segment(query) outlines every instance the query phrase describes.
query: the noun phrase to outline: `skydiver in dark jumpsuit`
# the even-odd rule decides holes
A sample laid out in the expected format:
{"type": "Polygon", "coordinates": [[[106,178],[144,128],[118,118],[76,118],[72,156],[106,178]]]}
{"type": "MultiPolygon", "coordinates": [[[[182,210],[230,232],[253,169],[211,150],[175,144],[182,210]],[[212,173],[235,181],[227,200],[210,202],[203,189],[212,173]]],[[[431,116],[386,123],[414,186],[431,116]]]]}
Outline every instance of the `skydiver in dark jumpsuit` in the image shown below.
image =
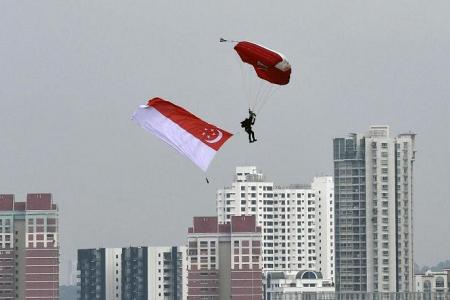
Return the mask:
{"type": "Polygon", "coordinates": [[[249,117],[245,119],[245,120],[241,122],[241,127],[243,127],[248,134],[249,139],[249,143],[252,143],[257,141],[255,138],[255,137],[254,133],[252,129],[252,125],[254,125],[256,117],[256,114],[249,109],[249,117]]]}

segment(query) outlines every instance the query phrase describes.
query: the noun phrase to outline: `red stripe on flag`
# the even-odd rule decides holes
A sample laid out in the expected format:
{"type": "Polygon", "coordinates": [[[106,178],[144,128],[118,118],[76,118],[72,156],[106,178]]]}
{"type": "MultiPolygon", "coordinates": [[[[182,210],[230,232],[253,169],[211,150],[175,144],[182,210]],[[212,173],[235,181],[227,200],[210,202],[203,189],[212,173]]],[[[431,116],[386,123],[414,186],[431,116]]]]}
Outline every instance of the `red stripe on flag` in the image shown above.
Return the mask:
{"type": "Polygon", "coordinates": [[[183,108],[161,98],[154,98],[149,100],[147,105],[152,107],[159,111],[163,115],[191,134],[203,143],[216,151],[218,151],[221,147],[232,135],[232,134],[214,125],[207,123],[183,108]]]}

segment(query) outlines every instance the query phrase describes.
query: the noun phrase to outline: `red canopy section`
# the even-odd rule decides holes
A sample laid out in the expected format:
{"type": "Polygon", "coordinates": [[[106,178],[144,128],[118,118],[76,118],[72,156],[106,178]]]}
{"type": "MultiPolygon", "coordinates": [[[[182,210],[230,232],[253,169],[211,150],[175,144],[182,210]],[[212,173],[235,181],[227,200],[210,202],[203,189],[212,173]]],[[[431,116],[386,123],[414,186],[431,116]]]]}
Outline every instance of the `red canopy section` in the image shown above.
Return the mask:
{"type": "Polygon", "coordinates": [[[285,85],[289,83],[291,71],[291,67],[289,63],[282,54],[276,52],[259,45],[245,41],[241,41],[234,48],[242,60],[244,62],[253,66],[258,76],[262,79],[274,84],[281,85],[285,85]]]}

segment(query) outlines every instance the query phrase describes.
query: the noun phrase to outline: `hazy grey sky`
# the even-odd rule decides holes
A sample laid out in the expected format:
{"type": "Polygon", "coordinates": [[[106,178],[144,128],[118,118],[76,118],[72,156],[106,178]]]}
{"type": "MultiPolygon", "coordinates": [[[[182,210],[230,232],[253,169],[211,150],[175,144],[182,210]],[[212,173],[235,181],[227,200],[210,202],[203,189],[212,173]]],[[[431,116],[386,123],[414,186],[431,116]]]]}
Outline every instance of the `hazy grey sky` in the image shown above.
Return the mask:
{"type": "Polygon", "coordinates": [[[26,192],[51,192],[59,206],[63,272],[68,259],[76,259],[76,248],[182,244],[193,216],[215,214],[215,190],[231,183],[235,165],[255,164],[277,183],[308,183],[315,174],[332,174],[332,138],[351,132],[365,132],[371,124],[389,124],[393,133],[409,131],[418,133],[414,208],[415,258],[418,264],[431,264],[450,257],[450,184],[449,100],[450,96],[450,1],[163,1],[0,1],[0,193],[15,193],[17,200],[24,200],[26,192]],[[210,168],[211,185],[205,184],[204,175],[190,162],[158,140],[150,136],[129,119],[134,109],[151,97],[158,96],[174,101],[209,121],[235,132],[247,109],[241,84],[241,75],[232,48],[217,42],[222,37],[254,41],[282,51],[294,66],[291,83],[277,92],[259,116],[256,128],[258,143],[249,145],[244,134],[238,135],[223,147],[210,168]]]}

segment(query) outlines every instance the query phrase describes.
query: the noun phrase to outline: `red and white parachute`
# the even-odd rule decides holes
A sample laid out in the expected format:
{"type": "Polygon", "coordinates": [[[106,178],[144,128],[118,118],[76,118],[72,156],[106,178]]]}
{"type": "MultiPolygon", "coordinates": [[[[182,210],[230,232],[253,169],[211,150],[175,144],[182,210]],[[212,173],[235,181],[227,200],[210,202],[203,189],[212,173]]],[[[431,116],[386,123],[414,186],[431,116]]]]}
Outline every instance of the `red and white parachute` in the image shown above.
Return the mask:
{"type": "MultiPolygon", "coordinates": [[[[234,48],[241,60],[240,64],[244,83],[244,88],[247,94],[246,96],[250,109],[258,114],[266,102],[279,86],[289,84],[291,73],[291,66],[283,54],[260,45],[246,41],[237,42],[238,41],[229,41],[237,43],[234,48]],[[257,76],[254,75],[255,71],[257,76]]],[[[228,42],[228,40],[220,39],[221,42],[228,42]]]]}

